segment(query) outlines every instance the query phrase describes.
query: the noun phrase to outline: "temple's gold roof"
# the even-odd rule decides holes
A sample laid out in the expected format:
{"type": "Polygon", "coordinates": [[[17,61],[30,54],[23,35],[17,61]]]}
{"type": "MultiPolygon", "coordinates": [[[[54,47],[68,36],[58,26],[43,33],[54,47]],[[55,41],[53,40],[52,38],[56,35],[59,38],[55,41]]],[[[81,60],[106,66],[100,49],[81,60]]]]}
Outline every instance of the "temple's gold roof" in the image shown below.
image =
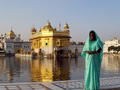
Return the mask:
{"type": "Polygon", "coordinates": [[[64,27],[64,29],[69,29],[69,25],[67,24],[65,24],[64,27]]]}
{"type": "Polygon", "coordinates": [[[37,31],[34,26],[31,30],[31,32],[36,32],[37,31]]]}
{"type": "Polygon", "coordinates": [[[52,28],[51,24],[48,20],[48,23],[42,28],[48,28],[48,29],[52,28]]]}
{"type": "Polygon", "coordinates": [[[15,37],[16,35],[13,31],[12,29],[8,34],[8,37],[15,37]]]}

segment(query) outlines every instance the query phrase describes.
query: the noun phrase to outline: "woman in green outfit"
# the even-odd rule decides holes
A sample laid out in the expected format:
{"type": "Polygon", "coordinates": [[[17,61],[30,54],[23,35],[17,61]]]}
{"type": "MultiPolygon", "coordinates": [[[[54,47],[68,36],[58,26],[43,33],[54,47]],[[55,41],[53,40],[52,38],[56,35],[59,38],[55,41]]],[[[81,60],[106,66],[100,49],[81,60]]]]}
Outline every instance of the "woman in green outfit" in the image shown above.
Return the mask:
{"type": "Polygon", "coordinates": [[[99,90],[100,86],[100,79],[99,81],[100,75],[100,71],[102,59],[103,51],[103,44],[102,42],[95,32],[96,31],[90,31],[88,39],[86,40],[81,56],[82,54],[82,56],[85,60],[85,73],[84,86],[84,90],[99,90]]]}

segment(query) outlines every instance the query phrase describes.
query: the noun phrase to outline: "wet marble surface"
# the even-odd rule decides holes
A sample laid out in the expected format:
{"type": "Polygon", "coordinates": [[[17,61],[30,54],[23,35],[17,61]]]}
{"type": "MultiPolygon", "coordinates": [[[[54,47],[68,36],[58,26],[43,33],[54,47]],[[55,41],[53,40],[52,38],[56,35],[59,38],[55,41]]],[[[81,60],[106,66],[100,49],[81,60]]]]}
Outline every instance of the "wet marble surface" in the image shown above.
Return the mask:
{"type": "MultiPolygon", "coordinates": [[[[0,90],[83,90],[84,86],[83,82],[84,84],[84,81],[82,80],[69,80],[65,81],[61,81],[47,82],[31,82],[15,83],[1,83],[0,86],[0,90]]],[[[110,90],[108,89],[116,88],[120,88],[120,77],[110,77],[108,78],[100,78],[100,83],[101,81],[100,85],[101,84],[100,88],[103,89],[110,90]]]]}

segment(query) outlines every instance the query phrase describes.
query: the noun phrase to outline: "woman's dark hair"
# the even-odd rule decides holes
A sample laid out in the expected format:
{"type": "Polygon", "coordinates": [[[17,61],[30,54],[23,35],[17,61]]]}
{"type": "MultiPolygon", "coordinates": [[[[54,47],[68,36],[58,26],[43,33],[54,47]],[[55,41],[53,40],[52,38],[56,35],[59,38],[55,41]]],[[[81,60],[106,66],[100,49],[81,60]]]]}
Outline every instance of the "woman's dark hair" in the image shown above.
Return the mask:
{"type": "Polygon", "coordinates": [[[89,37],[92,32],[94,35],[94,40],[96,40],[96,35],[94,31],[92,30],[91,32],[90,30],[89,37]]]}

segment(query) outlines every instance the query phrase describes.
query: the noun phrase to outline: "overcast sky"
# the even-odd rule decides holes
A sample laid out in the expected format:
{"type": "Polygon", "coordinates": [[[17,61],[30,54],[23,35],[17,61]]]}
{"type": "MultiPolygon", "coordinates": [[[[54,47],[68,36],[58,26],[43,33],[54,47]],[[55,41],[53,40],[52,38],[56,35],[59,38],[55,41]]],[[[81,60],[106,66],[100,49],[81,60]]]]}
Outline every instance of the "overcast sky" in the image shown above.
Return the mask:
{"type": "Polygon", "coordinates": [[[111,39],[114,37],[118,37],[119,40],[120,38],[120,0],[0,0],[0,33],[6,33],[10,31],[11,27],[12,27],[15,33],[18,34],[22,34],[22,38],[27,39],[31,38],[30,37],[30,31],[32,27],[36,27],[38,30],[46,24],[48,20],[51,22],[52,26],[58,28],[59,24],[60,22],[61,24],[63,29],[64,24],[67,23],[69,24],[70,28],[71,35],[72,39],[70,40],[81,41],[85,41],[88,36],[89,31],[91,30],[95,30],[102,40],[106,40],[111,39]]]}

